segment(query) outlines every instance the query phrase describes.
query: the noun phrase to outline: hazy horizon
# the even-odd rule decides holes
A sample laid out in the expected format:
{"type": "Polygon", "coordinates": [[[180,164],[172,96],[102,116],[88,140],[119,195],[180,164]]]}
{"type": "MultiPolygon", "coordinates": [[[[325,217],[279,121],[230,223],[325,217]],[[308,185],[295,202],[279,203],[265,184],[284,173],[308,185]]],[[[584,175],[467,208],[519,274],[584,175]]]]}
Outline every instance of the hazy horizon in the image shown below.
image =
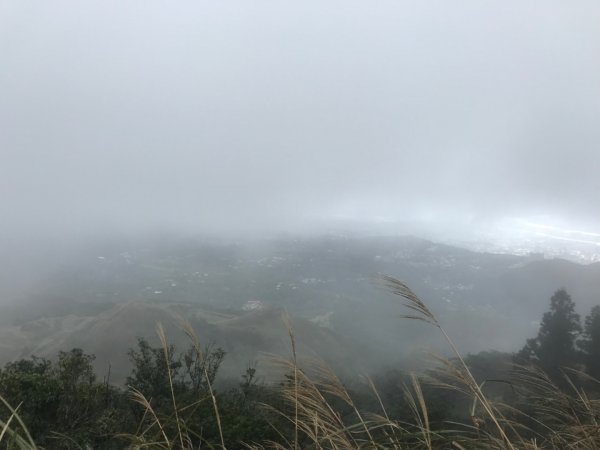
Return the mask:
{"type": "Polygon", "coordinates": [[[268,1],[213,3],[180,2],[176,5],[151,1],[79,3],[10,1],[0,4],[0,50],[5,70],[0,73],[0,233],[5,239],[129,232],[162,229],[217,232],[303,231],[336,221],[370,224],[412,222],[469,233],[469,227],[492,226],[508,219],[531,220],[537,218],[592,232],[600,230],[600,212],[596,206],[599,178],[600,110],[600,5],[594,2],[435,2],[423,5],[412,2],[327,2],[277,3],[268,1]]]}
{"type": "Polygon", "coordinates": [[[0,250],[2,257],[4,290],[23,285],[57,267],[81,248],[103,240],[163,235],[258,237],[270,234],[313,235],[334,232],[396,236],[408,234],[478,250],[524,254],[533,250],[584,262],[595,262],[600,254],[600,210],[596,207],[600,164],[600,29],[600,5],[591,1],[571,5],[559,2],[435,2],[428,4],[384,1],[373,4],[351,1],[280,3],[259,0],[221,3],[185,1],[168,5],[157,1],[49,2],[7,1],[0,4],[0,49],[5,70],[0,72],[0,250]]]}

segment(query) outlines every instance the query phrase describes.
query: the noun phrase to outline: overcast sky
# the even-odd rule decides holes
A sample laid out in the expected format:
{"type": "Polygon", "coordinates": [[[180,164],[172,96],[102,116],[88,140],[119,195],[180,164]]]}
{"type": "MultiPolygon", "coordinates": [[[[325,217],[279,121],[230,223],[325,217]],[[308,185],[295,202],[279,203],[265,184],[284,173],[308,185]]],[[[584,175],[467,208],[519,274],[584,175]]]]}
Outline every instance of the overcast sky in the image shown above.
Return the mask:
{"type": "Polygon", "coordinates": [[[466,217],[476,220],[547,215],[583,223],[597,231],[600,225],[600,2],[596,1],[305,1],[8,1],[0,2],[0,228],[9,235],[21,229],[29,232],[165,226],[188,228],[287,227],[332,218],[399,220],[409,216],[441,220],[466,217]]]}

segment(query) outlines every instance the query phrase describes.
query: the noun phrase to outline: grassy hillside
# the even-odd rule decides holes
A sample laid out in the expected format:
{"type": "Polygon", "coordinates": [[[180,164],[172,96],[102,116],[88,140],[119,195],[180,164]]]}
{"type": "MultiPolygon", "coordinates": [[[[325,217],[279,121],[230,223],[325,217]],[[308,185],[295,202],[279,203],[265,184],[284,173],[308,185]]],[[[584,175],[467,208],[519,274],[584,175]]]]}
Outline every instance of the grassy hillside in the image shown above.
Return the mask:
{"type": "Polygon", "coordinates": [[[376,449],[380,448],[443,449],[596,449],[600,446],[597,419],[600,409],[600,383],[579,370],[565,369],[556,380],[534,366],[514,364],[513,355],[491,352],[463,357],[440,320],[408,286],[392,277],[384,277],[381,284],[395,296],[399,313],[403,302],[414,321],[426,322],[430,333],[446,344],[451,357],[436,357],[437,367],[417,375],[396,370],[371,377],[344,377],[319,360],[303,358],[307,343],[325,344],[334,335],[309,335],[316,331],[305,321],[293,322],[272,308],[238,316],[202,312],[187,304],[126,304],[112,311],[113,324],[87,322],[91,340],[100,333],[110,340],[125,327],[136,327],[134,313],[144,313],[147,321],[184,314],[191,319],[200,315],[205,324],[223,324],[229,337],[241,332],[247,344],[252,344],[258,329],[267,328],[266,338],[270,343],[282,337],[288,341],[288,355],[269,358],[270,378],[266,383],[255,366],[249,365],[237,385],[218,387],[216,381],[225,354],[217,347],[203,347],[191,324],[182,326],[188,342],[185,352],[177,351],[168,338],[172,328],[157,327],[158,346],[142,340],[128,353],[133,366],[127,377],[127,389],[111,385],[106,378],[99,382],[91,366],[94,357],[76,349],[59,353],[57,362],[40,359],[22,360],[6,365],[0,372],[0,443],[8,449],[142,449],[250,448],[255,449],[376,449]],[[272,328],[276,320],[282,327],[272,328]],[[10,407],[18,402],[18,410],[10,407]]]}
{"type": "Polygon", "coordinates": [[[299,323],[306,324],[307,348],[316,350],[339,370],[346,365],[347,355],[355,353],[365,366],[380,367],[413,359],[414,352],[428,347],[444,351],[420,324],[404,323],[399,327],[396,304],[373,280],[379,273],[391,273],[403,279],[421,296],[428,299],[432,310],[443,320],[461,350],[471,352],[492,349],[514,351],[534,332],[551,293],[563,286],[572,294],[583,316],[596,301],[600,286],[600,264],[581,265],[561,260],[542,260],[538,254],[528,257],[479,253],[414,238],[325,236],[308,238],[285,238],[230,242],[209,239],[110,241],[94,244],[64,262],[44,280],[19,297],[8,299],[0,314],[0,362],[32,354],[53,355],[58,349],[79,346],[98,355],[97,370],[106,370],[109,362],[122,374],[123,355],[113,351],[117,347],[131,346],[137,336],[152,338],[157,319],[172,327],[178,313],[192,319],[204,342],[221,342],[228,351],[230,364],[238,368],[262,352],[283,352],[276,316],[284,309],[299,323]],[[243,310],[254,301],[266,308],[259,315],[243,310]]]}

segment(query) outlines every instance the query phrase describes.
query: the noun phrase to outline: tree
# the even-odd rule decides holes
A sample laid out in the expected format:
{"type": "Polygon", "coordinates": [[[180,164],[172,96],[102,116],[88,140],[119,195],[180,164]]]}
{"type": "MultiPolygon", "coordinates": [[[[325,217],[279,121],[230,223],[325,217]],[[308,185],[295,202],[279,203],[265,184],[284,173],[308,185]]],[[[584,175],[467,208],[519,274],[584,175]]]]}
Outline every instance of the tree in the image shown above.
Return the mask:
{"type": "Polygon", "coordinates": [[[167,361],[164,349],[160,347],[152,347],[146,339],[142,338],[138,338],[138,348],[129,350],[128,355],[133,367],[131,374],[127,379],[126,384],[144,394],[147,399],[152,399],[153,406],[160,408],[171,404],[171,396],[170,379],[172,380],[174,392],[177,394],[182,391],[183,387],[179,380],[179,372],[182,365],[180,355],[176,355],[174,346],[169,345],[167,349],[168,360],[167,361]]]}
{"type": "Polygon", "coordinates": [[[220,348],[215,348],[210,344],[201,351],[191,345],[185,353],[178,353],[173,345],[169,345],[166,350],[161,347],[152,347],[145,338],[138,338],[138,349],[130,349],[128,354],[133,367],[131,375],[127,377],[127,385],[134,388],[156,403],[172,404],[172,394],[170,385],[172,384],[174,393],[178,398],[193,397],[195,402],[201,396],[208,392],[208,385],[213,383],[226,352],[220,348]]]}
{"type": "Polygon", "coordinates": [[[24,359],[6,364],[4,368],[0,370],[0,394],[10,405],[21,405],[19,412],[21,417],[27,424],[29,431],[41,442],[40,436],[44,436],[50,432],[56,421],[56,413],[61,403],[61,383],[56,377],[51,360],[34,357],[30,359],[24,359]]]}
{"type": "Polygon", "coordinates": [[[62,382],[66,389],[74,390],[82,384],[91,385],[97,380],[92,366],[95,356],[86,354],[80,348],[74,348],[69,352],[59,351],[57,366],[58,377],[62,382]]]}
{"type": "Polygon", "coordinates": [[[582,339],[577,343],[583,352],[583,360],[588,374],[600,380],[600,306],[594,306],[585,320],[584,329],[582,339]]]}
{"type": "Polygon", "coordinates": [[[561,367],[572,367],[579,361],[579,354],[576,348],[576,340],[581,332],[580,317],[575,311],[575,304],[565,289],[559,289],[552,295],[550,303],[550,310],[544,314],[537,337],[529,340],[523,349],[519,352],[518,356],[524,359],[535,362],[552,378],[556,380],[561,380],[560,371],[561,367]]]}
{"type": "Polygon", "coordinates": [[[144,395],[161,422],[160,430],[155,426],[158,422],[146,413],[145,407],[135,406],[134,411],[139,420],[145,420],[144,425],[156,432],[179,433],[180,425],[177,420],[183,421],[188,429],[200,431],[196,436],[187,436],[198,449],[201,443],[218,442],[218,424],[215,419],[209,388],[216,376],[226,352],[220,348],[206,347],[202,350],[193,345],[184,353],[178,352],[172,344],[165,347],[152,347],[147,340],[139,337],[137,349],[130,349],[128,355],[133,366],[131,374],[127,378],[127,385],[144,395]]]}
{"type": "MultiPolygon", "coordinates": [[[[35,441],[47,450],[58,449],[62,450],[88,448],[101,449],[110,449],[123,448],[122,442],[113,436],[136,426],[129,414],[129,400],[120,390],[105,383],[98,383],[92,367],[93,355],[88,355],[80,349],[73,349],[68,352],[59,352],[57,362],[35,357],[9,363],[0,370],[0,394],[10,405],[19,405],[19,416],[23,419],[35,441]]],[[[0,407],[0,415],[7,413],[0,407]]]]}

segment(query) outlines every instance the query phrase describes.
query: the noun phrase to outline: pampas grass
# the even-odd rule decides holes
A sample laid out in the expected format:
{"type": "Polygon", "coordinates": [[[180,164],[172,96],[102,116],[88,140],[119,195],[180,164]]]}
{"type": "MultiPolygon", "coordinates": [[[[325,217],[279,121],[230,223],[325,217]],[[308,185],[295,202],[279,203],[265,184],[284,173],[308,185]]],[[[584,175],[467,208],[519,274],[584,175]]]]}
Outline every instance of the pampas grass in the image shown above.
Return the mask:
{"type": "MultiPolygon", "coordinates": [[[[548,375],[538,368],[514,365],[511,380],[490,380],[478,382],[456,346],[432,310],[405,284],[396,278],[385,276],[378,281],[391,293],[403,299],[403,305],[411,312],[403,318],[423,322],[439,331],[449,347],[452,358],[434,356],[438,368],[420,376],[411,374],[403,384],[404,402],[413,419],[401,421],[390,416],[385,402],[371,377],[364,377],[365,384],[375,401],[376,412],[362,411],[343,381],[323,362],[315,359],[305,360],[298,355],[296,337],[291,318],[285,313],[282,318],[287,328],[290,347],[290,357],[269,357],[270,364],[283,375],[283,381],[278,389],[278,402],[263,405],[279,438],[255,443],[237,443],[234,447],[255,450],[348,450],[379,449],[470,450],[479,449],[502,450],[560,450],[567,449],[600,450],[600,400],[589,396],[577,380],[600,388],[599,382],[578,371],[563,371],[568,390],[561,389],[548,375]],[[471,400],[465,410],[472,423],[445,422],[440,426],[432,423],[424,385],[457,392],[471,400]],[[493,401],[484,394],[490,382],[508,382],[519,400],[510,404],[493,401]]],[[[218,401],[205,364],[203,368],[209,394],[190,405],[178,405],[171,370],[171,355],[165,331],[159,323],[157,330],[167,367],[169,388],[173,413],[168,416],[160,416],[143,392],[130,388],[130,399],[143,408],[144,416],[136,433],[122,436],[130,449],[193,450],[192,439],[202,435],[201,430],[191,430],[188,421],[199,402],[210,399],[219,437],[218,444],[201,441],[207,448],[226,448],[218,401]]],[[[0,396],[0,401],[8,412],[8,417],[0,423],[0,442],[8,448],[23,450],[38,449],[17,412],[0,396]]],[[[182,320],[182,328],[188,337],[199,361],[204,361],[206,356],[191,325],[182,320]]]]}
{"type": "MultiPolygon", "coordinates": [[[[142,449],[195,450],[192,437],[196,437],[200,434],[190,429],[183,418],[184,413],[204,400],[199,398],[195,403],[187,405],[178,405],[171,370],[171,359],[170,348],[166,334],[162,325],[158,323],[156,327],[167,368],[169,388],[173,413],[171,417],[160,417],[152,405],[152,399],[148,399],[143,393],[136,389],[130,387],[130,398],[143,408],[144,414],[137,433],[119,436],[129,442],[129,449],[142,449]],[[170,436],[168,430],[172,429],[174,424],[175,434],[170,436]]],[[[212,404],[220,440],[220,446],[210,445],[211,448],[219,448],[226,450],[218,405],[210,377],[207,371],[207,364],[202,364],[204,374],[212,404]]],[[[189,339],[199,361],[203,362],[206,355],[203,350],[198,337],[189,323],[181,319],[181,327],[189,339]]]]}
{"type": "Polygon", "coordinates": [[[19,405],[14,409],[1,395],[0,397],[0,402],[10,413],[9,417],[4,421],[0,419],[0,443],[7,448],[23,450],[36,450],[39,448],[36,445],[25,424],[18,413],[19,405]],[[16,422],[16,428],[12,423],[16,422]]]}

